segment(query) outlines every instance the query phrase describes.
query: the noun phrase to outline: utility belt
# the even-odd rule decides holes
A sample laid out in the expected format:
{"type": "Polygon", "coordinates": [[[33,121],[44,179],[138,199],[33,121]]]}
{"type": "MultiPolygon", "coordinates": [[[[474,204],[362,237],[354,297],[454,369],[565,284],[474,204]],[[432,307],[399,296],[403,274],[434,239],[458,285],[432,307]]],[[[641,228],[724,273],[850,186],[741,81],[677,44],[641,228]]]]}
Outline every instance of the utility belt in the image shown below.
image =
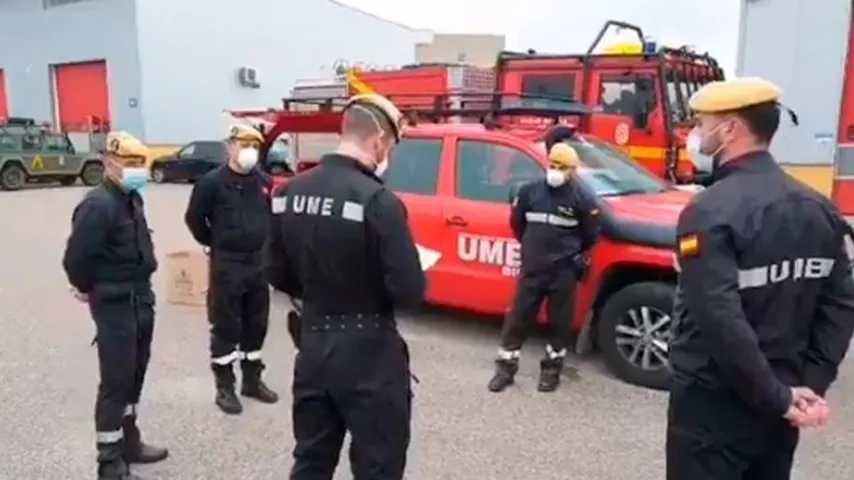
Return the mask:
{"type": "Polygon", "coordinates": [[[396,322],[393,315],[383,314],[366,314],[348,313],[346,314],[322,315],[303,315],[301,328],[303,333],[323,333],[346,332],[354,332],[374,330],[387,330],[396,331],[396,322]]]}

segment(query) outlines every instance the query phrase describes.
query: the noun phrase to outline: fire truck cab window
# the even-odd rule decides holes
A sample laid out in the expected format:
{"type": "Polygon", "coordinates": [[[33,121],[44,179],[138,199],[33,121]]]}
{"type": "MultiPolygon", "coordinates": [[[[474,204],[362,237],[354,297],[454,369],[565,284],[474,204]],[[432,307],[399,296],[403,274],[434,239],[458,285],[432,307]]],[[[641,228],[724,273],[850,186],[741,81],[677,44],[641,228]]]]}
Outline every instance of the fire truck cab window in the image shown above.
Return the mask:
{"type": "Polygon", "coordinates": [[[524,184],[543,178],[544,170],[534,159],[525,153],[514,148],[479,141],[460,141],[457,162],[457,198],[494,203],[509,203],[511,189],[517,189],[524,184]]]}
{"type": "Polygon", "coordinates": [[[435,195],[437,191],[437,186],[442,147],[441,140],[404,139],[392,151],[388,170],[384,177],[385,183],[391,190],[396,192],[429,195],[435,195]]]}
{"type": "Polygon", "coordinates": [[[649,114],[655,109],[657,99],[656,98],[653,79],[645,77],[633,76],[624,76],[617,78],[606,78],[602,80],[600,87],[600,102],[604,113],[631,117],[635,122],[635,128],[646,128],[649,114]]]}
{"type": "Polygon", "coordinates": [[[575,75],[525,75],[522,80],[522,93],[525,95],[550,98],[558,100],[570,100],[575,98],[575,75]]]}

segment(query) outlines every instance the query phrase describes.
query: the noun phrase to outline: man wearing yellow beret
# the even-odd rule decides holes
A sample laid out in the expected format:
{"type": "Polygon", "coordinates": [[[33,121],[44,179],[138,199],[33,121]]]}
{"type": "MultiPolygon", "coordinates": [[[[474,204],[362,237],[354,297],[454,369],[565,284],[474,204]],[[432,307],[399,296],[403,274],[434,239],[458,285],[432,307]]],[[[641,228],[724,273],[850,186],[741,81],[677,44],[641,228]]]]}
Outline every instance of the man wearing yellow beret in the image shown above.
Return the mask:
{"type": "Polygon", "coordinates": [[[211,249],[210,285],[207,296],[208,315],[211,326],[210,352],[212,369],[216,385],[215,404],[226,414],[241,414],[242,406],[235,392],[234,363],[240,360],[242,375],[241,394],[266,403],[278,402],[278,395],[266,386],[261,377],[265,367],[261,357],[261,350],[267,333],[270,297],[262,266],[262,249],[268,233],[269,197],[270,180],[256,168],[259,150],[264,138],[259,131],[249,126],[235,125],[229,131],[229,158],[227,164],[208,173],[195,184],[185,216],[185,221],[194,238],[201,244],[211,249]]]}
{"type": "Polygon", "coordinates": [[[575,181],[575,172],[580,163],[577,151],[562,141],[573,134],[565,127],[557,127],[546,134],[546,145],[549,150],[549,166],[545,179],[523,186],[514,200],[510,222],[515,236],[521,243],[522,268],[512,308],[504,323],[495,373],[488,386],[491,392],[501,392],[513,383],[517,371],[522,346],[544,300],[548,299],[548,318],[552,331],[541,366],[539,391],[551,392],[557,389],[565,358],[570,334],[575,286],[586,270],[589,253],[595,242],[598,231],[598,209],[593,196],[575,181]]]}
{"type": "Polygon", "coordinates": [[[685,208],[678,221],[677,265],[681,270],[670,353],[673,372],[667,439],[667,476],[668,480],[737,479],[788,479],[801,428],[824,425],[830,409],[823,397],[834,380],[854,330],[854,282],[843,239],[848,226],[827,199],[786,175],[767,149],[780,123],[780,89],[766,80],[753,78],[711,83],[697,92],[689,102],[696,115],[696,125],[688,140],[689,153],[699,169],[711,173],[711,185],[685,208]]]}
{"type": "Polygon", "coordinates": [[[144,444],[136,424],[136,406],[139,401],[149,359],[154,326],[154,300],[150,279],[157,266],[152,243],[139,190],[146,182],[148,173],[145,164],[148,150],[139,140],[124,132],[112,132],[107,136],[104,156],[105,176],[103,184],[90,191],[74,211],[72,231],[67,243],[63,264],[76,297],[88,306],[95,322],[101,380],[98,391],[95,412],[98,458],[98,478],[102,480],[139,479],[129,472],[128,464],[157,462],[168,457],[168,451],[144,444]]]}

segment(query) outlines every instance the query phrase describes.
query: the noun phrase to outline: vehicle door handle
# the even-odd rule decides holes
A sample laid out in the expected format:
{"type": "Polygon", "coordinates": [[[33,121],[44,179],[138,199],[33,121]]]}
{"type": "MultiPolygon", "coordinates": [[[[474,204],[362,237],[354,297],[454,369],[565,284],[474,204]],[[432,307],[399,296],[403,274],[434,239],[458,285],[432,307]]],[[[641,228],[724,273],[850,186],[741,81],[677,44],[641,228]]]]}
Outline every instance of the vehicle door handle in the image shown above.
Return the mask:
{"type": "Polygon", "coordinates": [[[447,217],[445,222],[449,225],[454,226],[466,226],[469,224],[468,223],[463,217],[459,216],[451,216],[453,217],[447,217]]]}

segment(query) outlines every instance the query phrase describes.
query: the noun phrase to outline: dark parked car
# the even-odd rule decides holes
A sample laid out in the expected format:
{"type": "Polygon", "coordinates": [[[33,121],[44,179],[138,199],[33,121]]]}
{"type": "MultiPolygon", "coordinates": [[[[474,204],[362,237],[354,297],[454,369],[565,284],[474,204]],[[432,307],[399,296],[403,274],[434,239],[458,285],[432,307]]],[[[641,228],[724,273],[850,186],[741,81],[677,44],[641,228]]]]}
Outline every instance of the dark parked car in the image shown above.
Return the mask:
{"type": "Polygon", "coordinates": [[[194,181],[200,178],[208,172],[226,163],[228,156],[225,143],[221,141],[197,141],[184,146],[177,153],[156,159],[151,163],[151,177],[156,183],[187,181],[194,181]]]}

